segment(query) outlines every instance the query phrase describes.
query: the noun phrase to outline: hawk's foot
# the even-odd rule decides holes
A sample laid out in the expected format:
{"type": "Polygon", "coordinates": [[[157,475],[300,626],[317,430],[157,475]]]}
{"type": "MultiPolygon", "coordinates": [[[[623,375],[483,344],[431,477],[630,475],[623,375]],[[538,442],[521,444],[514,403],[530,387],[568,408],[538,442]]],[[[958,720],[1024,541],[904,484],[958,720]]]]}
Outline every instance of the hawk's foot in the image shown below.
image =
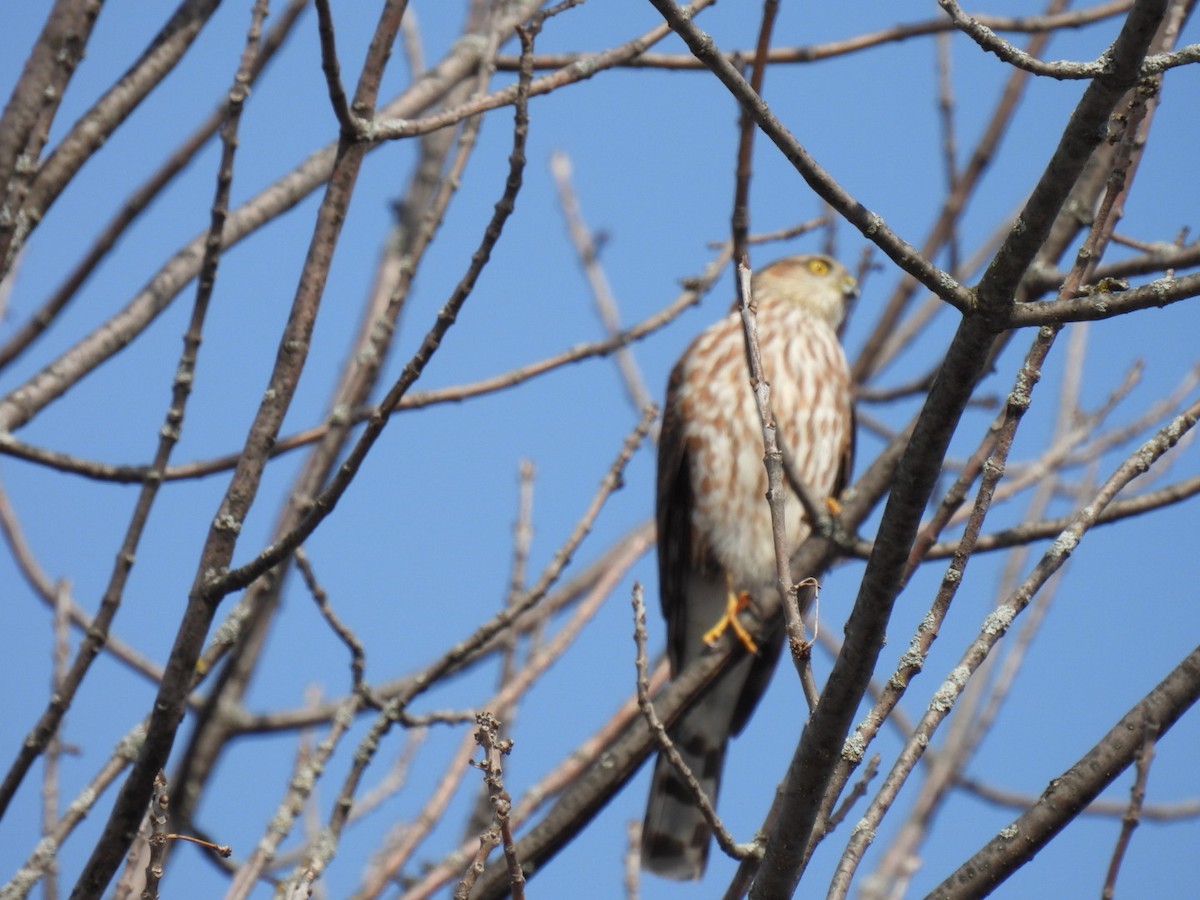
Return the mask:
{"type": "Polygon", "coordinates": [[[750,634],[737,618],[738,613],[748,608],[752,602],[749,593],[745,591],[735,592],[730,584],[727,590],[727,603],[725,613],[718,622],[703,635],[703,640],[707,645],[712,646],[716,644],[727,629],[731,630],[738,641],[752,654],[757,653],[758,648],[756,643],[750,634]]]}

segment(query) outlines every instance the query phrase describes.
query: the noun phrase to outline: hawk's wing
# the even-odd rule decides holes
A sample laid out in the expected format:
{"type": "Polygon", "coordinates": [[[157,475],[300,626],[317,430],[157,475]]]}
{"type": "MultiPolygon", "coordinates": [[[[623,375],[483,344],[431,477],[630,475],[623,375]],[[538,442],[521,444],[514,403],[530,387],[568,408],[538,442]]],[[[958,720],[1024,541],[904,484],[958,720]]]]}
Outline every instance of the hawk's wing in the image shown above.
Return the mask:
{"type": "MultiPolygon", "coordinates": [[[[667,624],[667,648],[673,676],[705,652],[703,633],[720,619],[725,610],[727,588],[724,573],[693,533],[691,468],[681,421],[677,395],[683,364],[671,372],[659,444],[656,512],[660,593],[663,614],[667,624]]],[[[711,831],[682,778],[664,755],[660,755],[656,763],[642,835],[642,865],[649,870],[676,879],[699,879],[705,868],[711,831]]],[[[727,744],[751,671],[759,668],[766,660],[743,653],[668,730],[673,743],[711,801],[715,803],[727,744]]],[[[764,647],[772,669],[781,643],[776,638],[773,651],[764,647]]]]}
{"type": "Polygon", "coordinates": [[[683,424],[677,394],[683,375],[682,359],[670,375],[658,445],[656,514],[660,604],[668,630],[667,648],[672,676],[681,671],[689,655],[686,640],[688,613],[686,589],[687,573],[692,569],[693,539],[691,531],[692,493],[689,460],[685,445],[683,424]]]}

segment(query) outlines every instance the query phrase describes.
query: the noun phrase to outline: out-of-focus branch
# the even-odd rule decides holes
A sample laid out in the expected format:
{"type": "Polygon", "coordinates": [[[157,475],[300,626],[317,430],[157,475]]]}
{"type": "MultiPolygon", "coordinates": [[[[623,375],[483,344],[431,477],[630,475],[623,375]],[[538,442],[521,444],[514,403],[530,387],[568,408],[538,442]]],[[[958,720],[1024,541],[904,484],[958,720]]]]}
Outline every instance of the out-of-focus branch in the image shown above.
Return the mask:
{"type": "MultiPolygon", "coordinates": [[[[59,286],[0,347],[0,369],[7,365],[23,353],[55,320],[131,225],[150,204],[184,169],[224,122],[226,114],[226,103],[222,100],[197,129],[171,153],[167,160],[122,202],[121,207],[101,229],[85,255],[71,270],[59,286]]],[[[283,44],[308,0],[289,0],[288,6],[277,15],[271,29],[263,37],[250,77],[252,85],[270,60],[283,44]]]]}
{"type": "MultiPolygon", "coordinates": [[[[0,485],[0,528],[20,571],[42,602],[56,611],[62,610],[70,624],[83,633],[92,627],[93,617],[79,606],[66,585],[53,583],[34,555],[26,540],[15,512],[4,489],[0,485]]],[[[156,683],[163,677],[161,668],[138,651],[110,633],[103,649],[151,683],[156,683]]]]}
{"type": "MultiPolygon", "coordinates": [[[[855,53],[889,43],[904,41],[917,37],[948,33],[957,30],[956,24],[943,17],[892,27],[853,37],[810,46],[769,48],[765,61],[772,65],[810,63],[855,53]]],[[[1089,8],[1036,16],[1011,17],[981,14],[973,18],[997,32],[1028,33],[1047,33],[1086,26],[1127,12],[1133,0],[1110,0],[1089,8]]],[[[631,68],[658,68],[672,70],[701,70],[707,67],[691,54],[674,54],[645,52],[620,65],[631,68]]],[[[581,61],[587,54],[577,53],[539,54],[534,57],[535,69],[559,69],[581,61]]],[[[755,51],[747,49],[725,51],[725,56],[733,63],[753,58],[755,51]]],[[[497,69],[516,70],[518,58],[509,54],[497,58],[497,69]]]]}
{"type": "Polygon", "coordinates": [[[1154,755],[1154,749],[1158,734],[1158,729],[1156,723],[1150,723],[1143,736],[1143,744],[1135,756],[1136,775],[1127,810],[1122,818],[1122,828],[1114,850],[1101,895],[1102,900],[1113,900],[1116,882],[1122,862],[1129,847],[1134,829],[1140,824],[1150,766],[1154,755]]]}
{"type": "MultiPolygon", "coordinates": [[[[0,433],[20,428],[48,404],[129,343],[154,320],[197,273],[203,244],[200,236],[175,253],[123,309],[0,401],[0,433]]],[[[313,153],[288,174],[230,213],[223,233],[225,250],[293,207],[330,178],[338,152],[336,143],[313,153]]],[[[444,59],[380,112],[381,117],[413,117],[445,96],[452,87],[475,71],[487,46],[484,40],[457,42],[444,59]]],[[[614,65],[617,60],[639,52],[650,38],[639,38],[593,59],[589,65],[569,77],[541,80],[543,93],[574,82],[614,65]]],[[[458,107],[453,115],[437,116],[412,134],[427,134],[489,109],[513,103],[515,95],[511,87],[492,105],[458,107]]],[[[505,10],[493,27],[504,37],[538,5],[538,0],[522,0],[505,10]]],[[[668,31],[660,26],[651,37],[659,41],[668,31]]]]}
{"type": "MultiPolygon", "coordinates": [[[[397,403],[393,412],[413,410],[446,403],[454,403],[511,388],[565,366],[591,358],[605,356],[659,331],[702,300],[722,273],[730,258],[730,247],[726,243],[700,275],[685,280],[684,288],[676,299],[658,312],[604,340],[580,343],[550,357],[471,383],[408,393],[397,403]]],[[[34,446],[0,431],[0,453],[80,476],[119,483],[138,483],[150,476],[147,466],[105,464],[34,446]]],[[[383,410],[382,405],[366,407],[347,417],[336,410],[327,422],[278,439],[271,451],[272,458],[323,439],[334,429],[345,429],[364,421],[383,410]]],[[[163,481],[182,480],[206,477],[235,467],[241,453],[231,453],[225,456],[167,468],[163,481]]]]}
{"type": "MultiPolygon", "coordinates": [[[[345,412],[362,406],[375,390],[390,348],[397,338],[397,323],[416,273],[455,195],[464,169],[475,148],[481,122],[478,118],[465,122],[456,137],[451,128],[420,141],[420,156],[401,202],[397,204],[397,222],[384,247],[374,283],[361,311],[358,331],[328,403],[327,426],[306,458],[290,489],[271,537],[272,543],[295,531],[345,455],[354,423],[345,412]]],[[[244,696],[259,664],[267,637],[281,603],[286,567],[281,566],[255,581],[240,602],[228,614],[218,633],[237,636],[228,642],[215,643],[201,660],[206,670],[227,651],[230,657],[222,669],[194,728],[180,766],[188,812],[209,779],[229,738],[236,733],[244,696]]],[[[471,15],[463,25],[468,37],[484,44],[480,66],[448,91],[446,102],[486,90],[491,71],[486,63],[503,37],[488,15],[471,15]]]]}
{"type": "MultiPolygon", "coordinates": [[[[1200,494],[1200,476],[1196,476],[1166,488],[1115,501],[1098,517],[1097,524],[1109,524],[1179,503],[1200,494]]],[[[1066,516],[1026,523],[991,534],[983,535],[978,540],[975,552],[981,552],[1005,549],[1052,537],[1061,532],[1070,519],[1066,516]]],[[[931,545],[925,559],[937,559],[952,555],[958,546],[957,540],[931,545]]]]}
{"type": "MultiPolygon", "coordinates": [[[[241,61],[229,93],[228,112],[222,131],[223,152],[218,171],[210,224],[192,313],[183,341],[184,346],[174,376],[171,395],[148,478],[141,486],[132,516],[119,549],[97,613],[80,644],[76,657],[47,707],[31,731],[0,787],[0,818],[33,761],[52,740],[105,641],[124,594],[125,587],[161,483],[161,476],[179,439],[192,386],[203,329],[217,274],[221,250],[220,237],[228,210],[239,121],[248,89],[250,62],[255,58],[266,6],[256,6],[241,61]]],[[[180,711],[186,699],[186,690],[179,695],[180,711]]],[[[161,766],[148,775],[147,788],[161,766]]]]}
{"type": "MultiPolygon", "coordinates": [[[[525,161],[524,148],[528,125],[527,107],[531,70],[527,68],[522,71],[519,84],[509,171],[504,191],[467,272],[419,349],[385,399],[382,409],[390,409],[416,379],[453,322],[458,310],[467,297],[513,209],[525,161]]],[[[303,865],[303,880],[308,883],[322,871],[335,849],[347,819],[355,790],[380,741],[415,694],[437,681],[436,677],[429,682],[416,685],[412,693],[397,696],[376,720],[344,783],[327,830],[328,839],[309,853],[303,865]]],[[[572,536],[576,544],[588,531],[604,500],[618,483],[621,471],[644,436],[652,417],[648,412],[626,443],[605,480],[599,493],[572,536]]],[[[372,442],[388,421],[384,414],[372,418],[350,457],[350,465],[343,465],[325,492],[336,499],[372,442]]],[[[543,596],[547,588],[569,556],[569,550],[521,602],[509,605],[493,622],[506,623],[543,596]]],[[[533,36],[540,26],[540,17],[521,37],[526,57],[531,53],[533,36]]],[[[496,624],[494,631],[481,630],[475,634],[480,642],[490,639],[501,626],[496,624]]],[[[458,647],[442,659],[445,666],[453,665],[458,647]]]]}
{"type": "MultiPolygon", "coordinates": [[[[653,524],[648,522],[614,543],[612,547],[581,573],[541,599],[534,608],[521,613],[498,629],[493,637],[470,643],[470,649],[457,655],[448,668],[440,660],[432,666],[376,686],[371,692],[386,703],[402,695],[413,696],[420,692],[420,685],[431,681],[435,674],[440,678],[458,674],[488,658],[504,645],[508,629],[524,635],[573,603],[586,602],[599,585],[615,574],[622,574],[653,545],[653,524]]],[[[328,722],[343,702],[339,699],[315,705],[256,714],[245,713],[227,724],[231,735],[247,735],[292,730],[328,722]]],[[[528,596],[524,590],[520,597],[528,596]]]]}
{"type": "MultiPolygon", "coordinates": [[[[974,778],[963,777],[957,780],[957,786],[983,800],[995,805],[1021,809],[1032,807],[1038,801],[1036,795],[1003,789],[974,778]]],[[[1143,820],[1166,822],[1200,818],[1200,798],[1171,803],[1149,804],[1142,807],[1140,815],[1143,820]]],[[[1097,799],[1078,812],[1082,816],[1120,818],[1128,811],[1128,803],[1124,801],[1097,799]]]]}
{"type": "MultiPolygon", "coordinates": [[[[571,181],[572,164],[565,152],[557,151],[551,155],[550,166],[558,191],[560,204],[566,219],[568,231],[592,293],[594,301],[610,340],[621,333],[619,311],[611,287],[599,260],[599,247],[581,212],[578,196],[571,181]]],[[[642,409],[653,402],[634,356],[626,346],[615,350],[616,361],[625,387],[635,408],[642,409]]]]}
{"type": "MultiPolygon", "coordinates": [[[[498,692],[483,703],[479,708],[491,710],[508,708],[548,671],[552,664],[560,658],[616,587],[640,553],[631,548],[604,575],[572,613],[566,624],[535,653],[531,655],[525,666],[506,681],[498,692]]],[[[437,791],[395,844],[381,853],[378,862],[372,867],[358,896],[365,898],[377,896],[391,884],[433,826],[438,822],[453,789],[450,779],[455,766],[447,765],[437,791]]],[[[531,814],[552,790],[551,786],[544,786],[529,792],[536,801],[522,800],[512,815],[513,824],[518,825],[531,814]]],[[[467,741],[462,752],[469,756],[471,744],[467,741]]],[[[448,879],[453,866],[448,866],[444,875],[448,879]]],[[[476,842],[473,835],[467,844],[476,842]]],[[[467,853],[465,844],[461,853],[467,853]]],[[[422,883],[431,884],[426,878],[422,883]]]]}
{"type": "Polygon", "coordinates": [[[354,720],[355,714],[362,704],[362,697],[356,694],[347,699],[333,718],[330,730],[312,754],[299,761],[288,783],[287,791],[270,820],[271,826],[248,859],[238,870],[225,896],[227,900],[242,900],[249,895],[264,871],[274,859],[280,844],[284,841],[312,793],[330,758],[354,720]]]}
{"type": "MultiPolygon", "coordinates": [[[[401,139],[435,131],[474,115],[515,103],[518,89],[513,85],[499,90],[490,95],[470,101],[446,111],[419,119],[404,119],[387,109],[376,118],[365,135],[371,141],[385,141],[401,139]]],[[[608,50],[578,58],[555,73],[532,81],[529,90],[529,97],[540,96],[572,83],[588,79],[598,72],[615,67],[640,55],[646,48],[659,42],[671,32],[666,26],[657,26],[642,35],[608,50]]],[[[687,7],[694,13],[712,5],[717,0],[696,0],[687,7]]]]}
{"type": "MultiPolygon", "coordinates": [[[[601,758],[616,737],[634,720],[640,717],[635,696],[630,696],[620,707],[598,730],[573,751],[554,769],[532,786],[517,804],[512,815],[513,822],[518,825],[532,815],[553,796],[573,784],[582,772],[601,758]]],[[[454,850],[441,862],[428,871],[417,884],[403,894],[403,900],[427,900],[440,887],[456,876],[470,849],[465,843],[454,850]]],[[[656,678],[652,680],[652,690],[661,685],[666,679],[666,665],[656,668],[656,678]]]]}
{"type": "Polygon", "coordinates": [[[526,96],[518,103],[513,147],[505,190],[466,273],[438,314],[435,323],[426,334],[421,344],[374,414],[369,418],[362,434],[325,489],[313,499],[311,506],[288,533],[275,541],[252,561],[209,580],[203,589],[211,596],[221,596],[245,586],[290,555],[293,549],[306,539],[332,510],[357,472],[368,452],[385,428],[390,417],[383,411],[393,409],[419,377],[453,324],[475,285],[515,206],[516,197],[521,187],[524,164],[524,144],[528,127],[526,96]]]}
{"type": "Polygon", "coordinates": [[[1035,803],[942,882],[929,896],[935,900],[977,897],[989,892],[1048,843],[1075,814],[1097,796],[1133,761],[1151,730],[1163,736],[1200,697],[1200,646],[1174,668],[1168,676],[1137,704],[1076,764],[1051,781],[1035,803]]]}
{"type": "MultiPolygon", "coordinates": [[[[126,780],[107,823],[74,889],[81,897],[102,893],[124,854],[146,803],[153,777],[167,762],[204,642],[223,593],[213,589],[213,573],[228,571],[240,530],[257,493],[269,453],[293,397],[303,369],[330,264],[365,153],[364,145],[342,143],[314,227],[312,239],[288,320],[281,335],[276,362],[249,433],[241,459],[206,537],[196,575],[150,717],[145,747],[126,780]]],[[[369,110],[375,107],[379,82],[397,32],[404,4],[401,0],[387,0],[370,44],[353,102],[369,110]]],[[[244,70],[234,84],[245,84],[244,70]]]]}
{"type": "MultiPolygon", "coordinates": [[[[454,646],[426,671],[427,676],[413,682],[411,689],[392,699],[373,723],[355,756],[354,766],[344,783],[336,810],[348,810],[352,804],[353,794],[382,739],[414,699],[434,685],[457,666],[462,658],[483,645],[508,626],[524,611],[531,608],[544,596],[547,589],[558,577],[567,561],[591,528],[604,503],[621,482],[623,472],[634,452],[644,439],[655,416],[652,412],[645,415],[634,431],[629,435],[584,514],[577,523],[571,535],[538,580],[520,600],[507,606],[482,625],[468,638],[454,646]]],[[[344,814],[339,811],[329,827],[329,833],[336,839],[344,822],[344,814]]],[[[313,865],[320,866],[331,846],[314,851],[321,857],[313,860],[313,865]]],[[[523,840],[517,850],[522,859],[528,860],[523,840]]],[[[515,681],[504,690],[516,691],[515,681]]],[[[481,887],[481,896],[487,893],[481,887]]]]}

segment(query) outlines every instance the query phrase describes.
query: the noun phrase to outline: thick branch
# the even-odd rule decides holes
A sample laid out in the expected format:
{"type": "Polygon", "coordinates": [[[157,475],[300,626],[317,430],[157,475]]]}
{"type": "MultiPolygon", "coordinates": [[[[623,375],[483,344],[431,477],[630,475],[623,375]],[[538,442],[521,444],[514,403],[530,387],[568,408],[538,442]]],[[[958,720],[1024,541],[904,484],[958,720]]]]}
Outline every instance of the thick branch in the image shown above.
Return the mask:
{"type": "Polygon", "coordinates": [[[1154,728],[1162,735],[1200,698],[1200,647],[1197,647],[1158,685],[1123,717],[1079,762],[1050,782],[1038,801],[963,864],[928,896],[940,900],[985,896],[1034,855],[1125,770],[1143,745],[1146,734],[1154,728]]]}

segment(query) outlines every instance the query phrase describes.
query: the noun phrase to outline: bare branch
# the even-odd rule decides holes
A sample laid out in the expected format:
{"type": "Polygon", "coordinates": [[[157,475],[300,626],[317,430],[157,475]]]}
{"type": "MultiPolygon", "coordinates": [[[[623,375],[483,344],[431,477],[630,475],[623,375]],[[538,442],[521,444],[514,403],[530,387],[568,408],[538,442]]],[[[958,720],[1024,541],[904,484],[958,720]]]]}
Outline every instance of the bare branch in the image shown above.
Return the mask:
{"type": "Polygon", "coordinates": [[[938,900],[978,896],[1002,881],[1054,836],[1074,813],[1094,798],[1134,760],[1151,731],[1163,736],[1200,696],[1200,647],[1183,659],[1147,696],[1140,701],[1076,764],[1051,781],[1042,796],[1028,809],[942,882],[929,896],[938,900]]]}

